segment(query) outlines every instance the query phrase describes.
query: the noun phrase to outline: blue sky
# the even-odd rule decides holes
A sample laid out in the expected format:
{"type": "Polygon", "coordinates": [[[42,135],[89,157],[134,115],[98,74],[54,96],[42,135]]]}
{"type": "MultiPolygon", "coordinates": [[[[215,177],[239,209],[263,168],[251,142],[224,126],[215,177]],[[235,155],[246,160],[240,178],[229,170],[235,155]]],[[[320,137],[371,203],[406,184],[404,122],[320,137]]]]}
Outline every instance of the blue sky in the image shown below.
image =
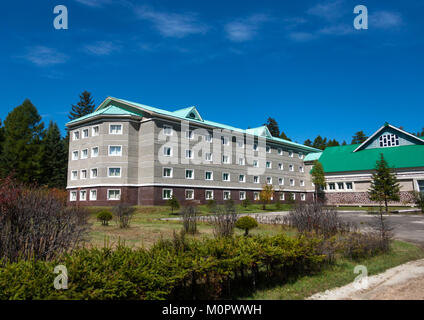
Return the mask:
{"type": "Polygon", "coordinates": [[[424,85],[424,21],[424,1],[352,1],[344,0],[322,1],[206,1],[63,0],[59,1],[17,1],[2,3],[0,66],[0,84],[2,100],[0,118],[4,119],[8,112],[28,98],[35,104],[46,123],[53,118],[64,129],[71,104],[78,102],[78,95],[84,90],[90,91],[99,105],[108,95],[170,110],[195,105],[204,118],[243,128],[261,126],[269,116],[275,118],[289,137],[298,142],[321,135],[349,142],[353,133],[362,129],[370,135],[386,121],[414,133],[424,127],[423,89],[424,85]],[[60,4],[67,5],[69,17],[69,30],[56,30],[53,26],[53,7],[60,4]],[[353,26],[353,8],[360,4],[368,6],[369,30],[356,30],[353,26]]]}

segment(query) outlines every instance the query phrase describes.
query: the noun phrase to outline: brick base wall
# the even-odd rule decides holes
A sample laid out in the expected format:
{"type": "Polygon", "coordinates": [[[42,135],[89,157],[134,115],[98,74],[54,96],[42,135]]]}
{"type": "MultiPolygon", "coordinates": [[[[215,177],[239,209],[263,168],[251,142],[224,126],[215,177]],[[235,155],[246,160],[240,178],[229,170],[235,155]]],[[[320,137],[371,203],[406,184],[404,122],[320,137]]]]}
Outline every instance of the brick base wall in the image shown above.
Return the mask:
{"type": "MultiPolygon", "coordinates": [[[[332,192],[325,194],[326,202],[328,204],[360,204],[362,205],[373,204],[375,205],[376,203],[369,200],[368,193],[366,192],[332,192]]],[[[392,202],[394,201],[389,202],[391,205],[414,204],[413,196],[411,192],[400,192],[400,202],[392,202]]]]}

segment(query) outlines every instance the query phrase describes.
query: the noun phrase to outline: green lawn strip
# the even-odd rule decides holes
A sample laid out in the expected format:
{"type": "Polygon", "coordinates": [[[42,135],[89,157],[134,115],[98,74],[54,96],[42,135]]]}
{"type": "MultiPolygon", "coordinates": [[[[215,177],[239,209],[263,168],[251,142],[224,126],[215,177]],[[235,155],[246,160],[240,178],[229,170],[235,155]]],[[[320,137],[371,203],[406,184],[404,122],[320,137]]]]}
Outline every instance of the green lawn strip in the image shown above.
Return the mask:
{"type": "Polygon", "coordinates": [[[352,261],[345,259],[339,259],[335,264],[328,267],[315,275],[305,276],[292,280],[287,283],[259,290],[249,297],[242,297],[242,299],[267,300],[283,300],[304,299],[316,293],[346,285],[354,281],[357,275],[353,273],[355,265],[363,265],[367,267],[368,271],[368,275],[374,275],[383,272],[388,269],[413,260],[424,258],[424,250],[416,245],[399,241],[394,241],[391,252],[387,254],[381,255],[358,261],[352,261]]]}

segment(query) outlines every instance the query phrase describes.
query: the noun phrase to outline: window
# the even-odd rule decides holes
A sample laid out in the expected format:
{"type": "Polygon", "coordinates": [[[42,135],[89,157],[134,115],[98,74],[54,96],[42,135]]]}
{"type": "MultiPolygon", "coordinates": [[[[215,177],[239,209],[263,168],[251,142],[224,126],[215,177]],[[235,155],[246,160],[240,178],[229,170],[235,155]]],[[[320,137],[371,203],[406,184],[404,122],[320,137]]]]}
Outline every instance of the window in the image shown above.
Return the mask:
{"type": "Polygon", "coordinates": [[[81,159],[87,159],[88,157],[88,149],[83,149],[81,155],[81,159]]]}
{"type": "Polygon", "coordinates": [[[223,199],[226,200],[230,200],[231,198],[231,192],[229,191],[224,191],[223,194],[223,199]]]}
{"type": "Polygon", "coordinates": [[[212,190],[206,190],[205,193],[205,199],[208,200],[213,200],[214,196],[214,194],[212,190]]]}
{"type": "Polygon", "coordinates": [[[213,180],[213,172],[209,171],[206,171],[205,174],[205,180],[213,180]]]}
{"type": "Polygon", "coordinates": [[[223,173],[222,178],[223,176],[222,180],[225,181],[230,181],[230,174],[228,173],[223,173]]]}
{"type": "Polygon", "coordinates": [[[204,138],[206,142],[210,142],[211,144],[212,140],[212,135],[210,134],[206,134],[204,138]]]}
{"type": "Polygon", "coordinates": [[[79,178],[83,179],[87,179],[87,170],[86,169],[82,169],[81,172],[81,177],[79,178]]]}
{"type": "Polygon", "coordinates": [[[229,162],[229,157],[227,155],[223,155],[222,160],[223,163],[228,164],[229,162]]]}
{"type": "Polygon", "coordinates": [[[283,155],[283,150],[280,148],[278,148],[278,153],[279,155],[283,155]]]}
{"type": "Polygon", "coordinates": [[[78,160],[79,158],[79,152],[77,151],[73,151],[72,156],[72,160],[78,160]]]}
{"type": "Polygon", "coordinates": [[[335,190],[335,183],[329,183],[328,186],[329,186],[329,190],[335,190]]]}
{"type": "Polygon", "coordinates": [[[304,180],[300,180],[300,186],[305,186],[305,184],[304,180]]]}
{"type": "Polygon", "coordinates": [[[284,178],[279,178],[279,185],[284,185],[284,178]]]}
{"type": "Polygon", "coordinates": [[[208,161],[212,161],[212,153],[208,152],[206,152],[205,155],[205,160],[208,161]]]}
{"type": "Polygon", "coordinates": [[[346,189],[351,190],[353,189],[353,183],[351,182],[346,182],[346,189]]]}
{"type": "Polygon", "coordinates": [[[227,137],[222,136],[221,139],[223,145],[229,145],[229,138],[227,137]]]}
{"type": "Polygon", "coordinates": [[[185,136],[186,138],[191,140],[192,139],[194,138],[193,133],[193,131],[185,131],[185,136]]]}
{"type": "Polygon", "coordinates": [[[299,159],[303,159],[304,156],[303,153],[299,153],[298,155],[299,159]]]}
{"type": "Polygon", "coordinates": [[[254,183],[259,183],[260,182],[259,177],[260,176],[254,176],[253,179],[254,183]]]}
{"type": "Polygon", "coordinates": [[[172,198],[173,190],[171,189],[163,189],[163,193],[162,193],[164,201],[165,200],[170,199],[172,198]]]}
{"type": "Polygon", "coordinates": [[[280,194],[280,200],[284,201],[285,199],[285,195],[282,191],[280,194]]]}
{"type": "Polygon", "coordinates": [[[293,151],[289,151],[288,153],[289,157],[293,157],[293,151]]]}
{"type": "Polygon", "coordinates": [[[344,183],[342,182],[338,182],[340,183],[336,183],[338,184],[338,188],[339,190],[343,190],[344,188],[344,183]]]}
{"type": "Polygon", "coordinates": [[[163,177],[168,178],[172,178],[172,173],[173,169],[171,168],[163,168],[163,177]]]}
{"type": "Polygon", "coordinates": [[[80,201],[86,201],[87,199],[87,191],[85,190],[81,190],[80,193],[80,201]]]}
{"type": "Polygon", "coordinates": [[[284,170],[284,166],[283,163],[279,163],[278,166],[279,170],[284,170]]]}
{"type": "Polygon", "coordinates": [[[380,135],[379,141],[380,147],[384,147],[399,146],[399,138],[397,135],[393,134],[386,134],[381,136],[380,135]]]}
{"type": "Polygon", "coordinates": [[[74,131],[73,134],[73,140],[79,140],[79,131],[74,131]]]}
{"type": "Polygon", "coordinates": [[[237,143],[237,146],[240,148],[244,148],[244,142],[242,139],[240,142],[240,139],[237,143]]]}
{"type": "Polygon", "coordinates": [[[78,178],[78,171],[72,171],[71,174],[71,180],[77,180],[78,178]]]}
{"type": "Polygon", "coordinates": [[[271,147],[270,146],[266,146],[266,151],[267,153],[271,153],[271,147]]]}
{"type": "Polygon", "coordinates": [[[113,124],[113,125],[111,124],[109,128],[109,133],[112,134],[122,134],[122,125],[120,124],[113,124]]]}
{"type": "Polygon", "coordinates": [[[185,199],[188,200],[193,200],[194,198],[194,190],[190,189],[186,189],[185,192],[185,199]]]}
{"type": "Polygon", "coordinates": [[[164,156],[170,157],[171,155],[172,157],[172,148],[170,147],[165,147],[163,148],[164,156]]]}
{"type": "Polygon", "coordinates": [[[97,190],[90,190],[90,200],[93,201],[97,200],[97,190]]]}
{"type": "Polygon", "coordinates": [[[116,201],[120,200],[121,196],[121,190],[119,189],[109,189],[108,192],[108,200],[116,201]]]}
{"type": "Polygon", "coordinates": [[[253,150],[256,151],[258,150],[258,145],[259,144],[255,143],[253,145],[253,150]]]}
{"type": "Polygon", "coordinates": [[[188,169],[186,170],[185,171],[185,178],[188,179],[194,179],[194,173],[192,169],[188,169]]]}
{"type": "Polygon", "coordinates": [[[121,177],[121,168],[109,168],[108,172],[108,176],[111,177],[121,177]]]}
{"type": "Polygon", "coordinates": [[[171,136],[172,136],[173,132],[173,130],[172,126],[166,125],[164,125],[163,128],[164,135],[171,136]]]}
{"type": "Polygon", "coordinates": [[[272,177],[267,177],[266,180],[267,184],[272,184],[272,177]]]}
{"type": "Polygon", "coordinates": [[[300,172],[304,172],[304,167],[303,166],[299,166],[299,170],[300,172]]]}
{"type": "Polygon", "coordinates": [[[91,157],[98,157],[99,153],[99,147],[93,147],[91,150],[91,157]]]}
{"type": "Polygon", "coordinates": [[[239,196],[240,200],[245,200],[246,198],[246,192],[244,191],[240,191],[239,196]]]}
{"type": "Polygon", "coordinates": [[[295,186],[295,180],[294,179],[290,179],[290,186],[295,186]]]}
{"type": "Polygon", "coordinates": [[[293,171],[292,172],[294,171],[294,167],[291,163],[289,166],[289,171],[293,171]]]}
{"type": "Polygon", "coordinates": [[[301,201],[305,201],[306,200],[306,196],[303,192],[300,196],[301,196],[301,201]]]}
{"type": "Polygon", "coordinates": [[[89,130],[87,129],[83,129],[82,132],[82,136],[83,140],[84,138],[88,138],[89,136],[89,130]]]}
{"type": "Polygon", "coordinates": [[[270,168],[268,169],[272,168],[272,163],[269,161],[267,161],[266,164],[266,168],[270,168]]]}
{"type": "Polygon", "coordinates": [[[259,167],[259,161],[257,160],[253,160],[253,167],[259,167]]]}
{"type": "Polygon", "coordinates": [[[254,192],[254,200],[257,201],[260,199],[259,192],[254,192]]]}
{"type": "Polygon", "coordinates": [[[92,128],[92,136],[99,136],[99,126],[95,126],[93,127],[92,128]]]}
{"type": "Polygon", "coordinates": [[[296,200],[296,194],[295,193],[291,193],[292,200],[296,200]]]}
{"type": "Polygon", "coordinates": [[[192,159],[192,150],[188,149],[186,150],[185,151],[185,155],[186,159],[192,159]]]}
{"type": "Polygon", "coordinates": [[[77,199],[77,192],[75,191],[71,191],[70,194],[70,201],[76,201],[77,199]]]}
{"type": "Polygon", "coordinates": [[[245,181],[245,175],[241,174],[240,176],[239,174],[239,181],[240,183],[244,183],[245,181]]]}
{"type": "Polygon", "coordinates": [[[122,147],[120,146],[109,146],[109,156],[122,156],[122,147]]]}
{"type": "Polygon", "coordinates": [[[245,164],[245,158],[241,157],[240,159],[239,157],[239,165],[244,166],[245,164]]]}
{"type": "Polygon", "coordinates": [[[97,178],[98,174],[98,169],[96,168],[92,168],[91,170],[91,174],[90,176],[92,179],[97,178]]]}

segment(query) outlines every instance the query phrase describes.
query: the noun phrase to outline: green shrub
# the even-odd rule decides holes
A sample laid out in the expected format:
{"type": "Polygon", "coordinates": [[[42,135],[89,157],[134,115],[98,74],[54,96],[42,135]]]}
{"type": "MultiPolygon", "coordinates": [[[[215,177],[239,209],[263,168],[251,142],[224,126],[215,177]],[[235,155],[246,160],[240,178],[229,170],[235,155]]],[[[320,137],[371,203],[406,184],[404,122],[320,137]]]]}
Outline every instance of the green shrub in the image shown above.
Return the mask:
{"type": "Polygon", "coordinates": [[[211,213],[215,213],[217,206],[216,201],[213,199],[209,200],[208,200],[206,205],[207,207],[209,212],[211,213]]]}
{"type": "Polygon", "coordinates": [[[242,202],[242,204],[241,202],[242,207],[247,208],[249,207],[251,203],[249,199],[247,198],[245,198],[242,202]]]}
{"type": "Polygon", "coordinates": [[[174,214],[174,210],[178,210],[180,207],[180,205],[177,198],[176,199],[175,195],[171,195],[173,196],[171,198],[167,200],[167,205],[171,207],[171,214],[174,214]]]}
{"type": "Polygon", "coordinates": [[[245,216],[238,219],[235,225],[238,229],[241,229],[245,231],[245,236],[247,236],[250,229],[256,228],[258,225],[257,221],[253,218],[249,216],[245,216]]]}
{"type": "Polygon", "coordinates": [[[424,192],[414,192],[414,197],[415,203],[421,210],[423,214],[424,212],[424,192]]]}
{"type": "Polygon", "coordinates": [[[107,226],[108,225],[110,220],[112,220],[113,216],[111,212],[107,210],[102,210],[97,213],[97,219],[101,222],[103,226],[107,226]]]}

